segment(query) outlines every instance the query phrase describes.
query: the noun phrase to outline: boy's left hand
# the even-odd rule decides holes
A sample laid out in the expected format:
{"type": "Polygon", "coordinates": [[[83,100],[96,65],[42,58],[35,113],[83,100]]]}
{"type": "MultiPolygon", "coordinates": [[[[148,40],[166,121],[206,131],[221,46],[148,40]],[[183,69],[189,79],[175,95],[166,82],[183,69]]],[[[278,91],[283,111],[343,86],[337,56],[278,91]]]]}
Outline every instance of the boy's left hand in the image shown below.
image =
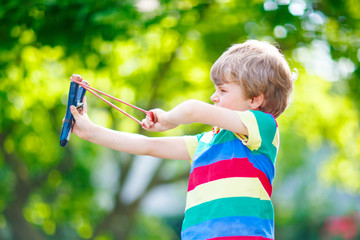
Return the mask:
{"type": "Polygon", "coordinates": [[[168,112],[165,111],[161,109],[154,109],[150,111],[153,114],[148,114],[145,119],[142,120],[142,124],[141,124],[143,128],[149,131],[154,131],[159,132],[168,130],[176,127],[179,124],[175,124],[168,121],[167,116],[168,112]]]}

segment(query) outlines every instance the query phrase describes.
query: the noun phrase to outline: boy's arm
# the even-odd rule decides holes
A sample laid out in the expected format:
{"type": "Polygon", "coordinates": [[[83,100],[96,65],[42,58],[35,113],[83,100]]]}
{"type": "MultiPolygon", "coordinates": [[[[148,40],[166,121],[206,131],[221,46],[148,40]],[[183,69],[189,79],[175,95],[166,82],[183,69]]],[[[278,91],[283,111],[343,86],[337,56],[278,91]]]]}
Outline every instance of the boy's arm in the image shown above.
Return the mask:
{"type": "Polygon", "coordinates": [[[246,126],[242,122],[236,111],[220,107],[215,106],[204,102],[196,100],[189,100],[180,104],[168,112],[158,109],[151,110],[154,112],[155,118],[154,120],[147,118],[143,122],[143,127],[150,131],[164,131],[175,127],[181,124],[188,124],[197,122],[219,127],[236,133],[244,135],[248,135],[248,131],[246,126]]]}
{"type": "Polygon", "coordinates": [[[191,159],[189,154],[183,137],[170,137],[152,138],[137,134],[122,132],[108,129],[92,123],[85,112],[82,116],[72,105],[71,110],[76,122],[72,131],[81,138],[94,143],[123,152],[126,152],[138,155],[148,155],[156,157],[170,159],[187,160],[191,159]]]}

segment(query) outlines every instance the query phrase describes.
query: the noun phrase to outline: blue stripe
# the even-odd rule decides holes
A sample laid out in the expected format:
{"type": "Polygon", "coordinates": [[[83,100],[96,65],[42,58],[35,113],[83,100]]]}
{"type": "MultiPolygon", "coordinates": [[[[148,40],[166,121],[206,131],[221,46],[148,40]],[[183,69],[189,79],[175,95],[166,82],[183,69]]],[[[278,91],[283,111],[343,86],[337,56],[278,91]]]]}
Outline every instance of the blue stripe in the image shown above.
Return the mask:
{"type": "Polygon", "coordinates": [[[191,172],[197,167],[205,166],[219,161],[226,160],[234,158],[248,158],[250,162],[254,165],[254,167],[265,173],[271,184],[273,180],[275,172],[274,166],[270,159],[266,155],[262,154],[257,154],[253,152],[247,147],[238,139],[234,139],[234,140],[226,142],[213,145],[209,148],[203,151],[200,156],[197,150],[191,168],[191,172]]]}
{"type": "Polygon", "coordinates": [[[272,183],[274,178],[275,172],[274,164],[271,161],[267,156],[263,154],[258,154],[260,155],[252,155],[249,159],[249,160],[254,166],[256,168],[262,171],[266,175],[270,182],[271,185],[272,183]]]}
{"type": "Polygon", "coordinates": [[[254,217],[227,217],[207,221],[193,226],[186,229],[181,233],[181,239],[184,240],[196,239],[197,240],[203,240],[218,237],[243,236],[255,236],[273,239],[274,237],[274,220],[261,219],[254,217]]]}

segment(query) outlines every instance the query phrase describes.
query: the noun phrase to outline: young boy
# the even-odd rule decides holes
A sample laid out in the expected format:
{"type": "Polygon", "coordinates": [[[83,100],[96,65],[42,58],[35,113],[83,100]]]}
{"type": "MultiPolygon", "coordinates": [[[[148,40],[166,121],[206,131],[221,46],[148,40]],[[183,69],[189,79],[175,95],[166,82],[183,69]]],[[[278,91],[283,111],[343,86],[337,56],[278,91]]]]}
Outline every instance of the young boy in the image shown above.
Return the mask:
{"type": "Polygon", "coordinates": [[[190,239],[250,239],[255,240],[274,239],[274,212],[271,197],[275,161],[279,145],[279,133],[275,119],[285,110],[293,87],[293,82],[290,69],[282,54],[273,46],[267,43],[254,40],[249,40],[242,44],[233,45],[212,65],[211,78],[215,85],[215,93],[210,97],[214,105],[195,100],[186,101],[167,112],[160,109],[153,109],[154,118],[147,117],[142,122],[143,127],[150,131],[165,131],[181,124],[188,124],[197,122],[215,126],[212,131],[192,136],[151,138],[141,135],[110,130],[94,124],[88,119],[85,103],[84,114],[79,114],[73,106],[71,111],[77,121],[72,131],[83,139],[117,150],[139,155],[149,155],[161,158],[191,160],[191,165],[185,214],[181,235],[183,240],[190,239]]]}

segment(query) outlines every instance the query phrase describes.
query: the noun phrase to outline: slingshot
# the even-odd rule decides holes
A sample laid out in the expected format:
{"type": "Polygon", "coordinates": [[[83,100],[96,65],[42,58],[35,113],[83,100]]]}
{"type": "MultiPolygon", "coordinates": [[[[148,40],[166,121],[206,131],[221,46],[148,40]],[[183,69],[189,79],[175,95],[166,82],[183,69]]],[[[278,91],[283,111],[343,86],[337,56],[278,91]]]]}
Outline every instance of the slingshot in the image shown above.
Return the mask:
{"type": "Polygon", "coordinates": [[[65,147],[68,142],[70,138],[71,133],[71,129],[73,125],[75,120],[70,110],[70,106],[73,105],[77,108],[81,108],[83,105],[83,99],[85,95],[86,91],[88,91],[102,100],[122,113],[136,122],[142,125],[141,121],[137,119],[123,110],[118,107],[99,95],[99,93],[110,98],[133,108],[142,112],[154,119],[153,113],[145,110],[133,105],[119,99],[87,85],[82,82],[82,78],[80,76],[74,74],[70,79],[71,79],[66,113],[60,137],[60,146],[65,147]],[[80,81],[73,79],[78,76],[80,81]]]}

